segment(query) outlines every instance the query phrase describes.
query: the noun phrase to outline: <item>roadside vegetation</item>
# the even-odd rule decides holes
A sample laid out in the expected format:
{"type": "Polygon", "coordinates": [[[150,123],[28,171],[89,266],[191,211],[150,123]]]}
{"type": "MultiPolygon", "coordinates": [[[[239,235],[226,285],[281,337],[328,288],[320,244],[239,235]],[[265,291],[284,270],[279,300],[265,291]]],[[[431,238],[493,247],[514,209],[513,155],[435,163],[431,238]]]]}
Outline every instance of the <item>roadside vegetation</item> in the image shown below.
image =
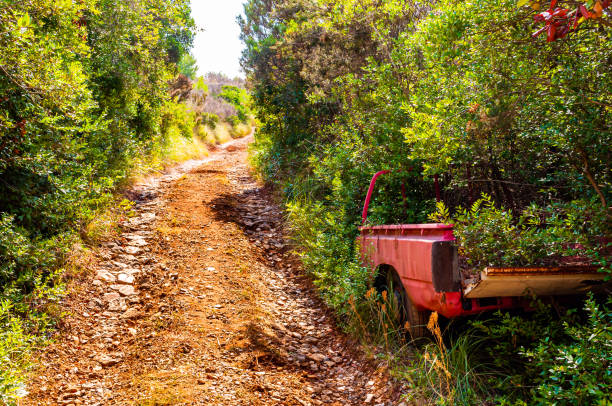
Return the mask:
{"type": "Polygon", "coordinates": [[[218,140],[225,140],[230,137],[239,138],[246,136],[252,132],[256,124],[251,108],[252,101],[250,95],[246,89],[246,83],[244,79],[238,78],[231,79],[221,73],[209,73],[200,79],[205,83],[209,90],[209,95],[202,108],[208,113],[212,119],[205,128],[206,133],[213,136],[218,140]]]}
{"type": "Polygon", "coordinates": [[[185,55],[179,63],[179,70],[182,75],[182,85],[187,90],[175,89],[174,93],[183,95],[185,101],[182,108],[190,113],[184,119],[178,121],[183,124],[183,129],[187,134],[191,131],[196,138],[211,146],[229,141],[233,138],[241,138],[251,133],[255,125],[255,121],[251,108],[251,100],[246,88],[245,80],[240,78],[231,79],[220,73],[208,73],[203,76],[196,76],[197,67],[195,60],[189,55],[185,55]]]}
{"type": "Polygon", "coordinates": [[[576,307],[534,302],[537,311],[528,314],[498,313],[441,329],[436,319],[429,326],[436,338],[414,352],[406,346],[400,326],[393,326],[388,299],[371,289],[374,275],[359,264],[355,243],[361,207],[372,174],[385,168],[394,171],[380,179],[368,219],[371,224],[441,221],[455,223],[458,247],[468,269],[477,270],[493,265],[593,264],[610,274],[611,194],[610,160],[612,101],[612,34],[609,2],[455,1],[416,3],[408,1],[248,1],[241,24],[245,49],[242,62],[252,86],[252,96],[260,125],[252,151],[252,162],[265,181],[275,184],[282,193],[304,264],[325,299],[354,333],[386,350],[381,352],[395,374],[415,388],[407,396],[442,404],[474,404],[490,402],[505,404],[607,404],[612,383],[612,308],[609,298],[590,297],[576,307]],[[435,178],[439,180],[441,203],[436,203],[435,178]],[[548,19],[546,12],[560,12],[558,19],[548,19]]]}
{"type": "Polygon", "coordinates": [[[0,11],[0,404],[11,404],[28,389],[23,385],[33,350],[44,344],[62,317],[61,299],[65,295],[66,275],[79,271],[79,264],[87,259],[87,246],[113,230],[116,218],[130,214],[130,203],[122,200],[118,192],[134,177],[172,163],[206,155],[210,146],[250,132],[243,124],[250,123],[248,109],[242,105],[248,99],[243,90],[230,88],[223,91],[229,106],[238,112],[220,118],[202,109],[208,95],[205,83],[188,79],[198,69],[188,53],[192,43],[194,26],[188,1],[144,1],[86,0],[77,2],[38,0],[22,2],[3,0],[0,11]],[[228,137],[209,136],[204,129],[227,125],[228,137]]]}
{"type": "Polygon", "coordinates": [[[63,274],[74,266],[70,260],[78,249],[80,236],[89,237],[87,225],[103,213],[108,205],[116,200],[114,193],[134,173],[151,168],[150,160],[161,162],[167,153],[175,150],[172,120],[177,120],[176,111],[180,106],[169,97],[169,84],[176,75],[176,63],[191,45],[193,23],[190,16],[189,2],[136,1],[129,4],[115,0],[69,2],[40,0],[23,2],[6,0],[0,8],[0,191],[0,403],[10,403],[24,393],[24,374],[32,350],[43,343],[62,314],[58,304],[64,292],[63,274]]]}

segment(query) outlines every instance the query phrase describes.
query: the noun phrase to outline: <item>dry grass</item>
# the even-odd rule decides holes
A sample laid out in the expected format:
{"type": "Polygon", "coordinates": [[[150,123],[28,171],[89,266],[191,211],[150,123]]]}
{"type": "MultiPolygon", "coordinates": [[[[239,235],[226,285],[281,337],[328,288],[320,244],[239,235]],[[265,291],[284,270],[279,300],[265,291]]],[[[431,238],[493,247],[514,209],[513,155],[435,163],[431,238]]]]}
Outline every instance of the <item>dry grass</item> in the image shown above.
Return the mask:
{"type": "Polygon", "coordinates": [[[159,235],[164,236],[168,236],[177,235],[181,234],[184,230],[180,227],[176,227],[158,226],[156,229],[156,231],[159,235]]]}
{"type": "Polygon", "coordinates": [[[117,196],[115,204],[109,205],[105,210],[98,213],[92,221],[85,226],[81,232],[81,237],[84,242],[89,245],[94,245],[102,241],[107,241],[119,233],[118,223],[124,219],[133,216],[133,202],[117,196]]]}
{"type": "Polygon", "coordinates": [[[231,139],[244,137],[251,133],[253,127],[249,124],[240,124],[235,127],[226,122],[220,122],[213,129],[209,126],[199,126],[196,132],[205,143],[209,145],[218,145],[230,141],[231,139]]]}
{"type": "Polygon", "coordinates": [[[216,144],[221,144],[226,142],[232,139],[231,125],[225,122],[221,122],[216,125],[214,129],[207,127],[207,132],[211,134],[214,138],[216,144]]]}
{"type": "Polygon", "coordinates": [[[235,138],[242,138],[248,135],[249,135],[252,130],[252,129],[251,125],[247,124],[243,124],[241,123],[232,129],[232,136],[235,138]]]}
{"type": "Polygon", "coordinates": [[[208,151],[206,143],[199,136],[195,135],[189,139],[179,135],[173,135],[171,134],[167,143],[163,156],[163,161],[171,163],[177,163],[208,156],[208,151]]]}
{"type": "Polygon", "coordinates": [[[373,287],[366,294],[364,300],[357,304],[353,298],[349,301],[352,311],[352,322],[349,329],[361,340],[367,353],[373,358],[384,361],[391,375],[405,381],[411,390],[404,394],[404,400],[417,404],[466,405],[483,403],[488,397],[488,389],[486,385],[488,372],[478,356],[482,338],[469,331],[454,338],[445,338],[438,321],[438,313],[432,312],[427,327],[431,334],[431,339],[424,338],[417,341],[408,336],[409,328],[398,326],[394,322],[398,309],[394,307],[395,301],[390,299],[385,290],[379,295],[373,287]]]}
{"type": "Polygon", "coordinates": [[[212,145],[206,138],[206,133],[194,129],[194,133],[190,138],[184,137],[175,127],[168,132],[168,137],[162,146],[148,154],[142,156],[133,160],[132,164],[131,177],[124,182],[123,188],[128,189],[135,183],[142,180],[152,173],[161,171],[165,168],[193,159],[200,159],[209,155],[208,145],[212,145]]]}
{"type": "Polygon", "coordinates": [[[133,380],[133,385],[140,393],[144,393],[134,404],[144,406],[171,405],[188,402],[193,399],[194,392],[193,388],[197,386],[197,382],[191,382],[185,381],[185,375],[170,371],[155,371],[143,376],[137,377],[133,380]]]}

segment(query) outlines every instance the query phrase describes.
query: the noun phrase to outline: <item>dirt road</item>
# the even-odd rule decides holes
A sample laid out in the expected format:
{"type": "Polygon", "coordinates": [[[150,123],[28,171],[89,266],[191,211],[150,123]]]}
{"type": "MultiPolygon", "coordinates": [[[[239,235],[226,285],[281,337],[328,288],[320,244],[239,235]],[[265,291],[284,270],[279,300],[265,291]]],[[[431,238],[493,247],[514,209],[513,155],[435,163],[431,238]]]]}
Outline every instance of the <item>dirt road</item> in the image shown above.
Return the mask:
{"type": "Polygon", "coordinates": [[[135,203],[135,215],[123,223],[121,235],[98,249],[87,273],[74,282],[64,305],[71,314],[58,334],[57,342],[41,354],[40,367],[33,375],[29,385],[30,394],[21,405],[168,405],[173,404],[196,405],[396,405],[397,401],[384,372],[374,370],[354,344],[339,332],[330,313],[319,301],[307,278],[303,274],[284,237],[281,212],[271,201],[268,191],[250,177],[246,161],[248,138],[231,143],[203,161],[190,163],[135,187],[129,196],[135,203]]]}

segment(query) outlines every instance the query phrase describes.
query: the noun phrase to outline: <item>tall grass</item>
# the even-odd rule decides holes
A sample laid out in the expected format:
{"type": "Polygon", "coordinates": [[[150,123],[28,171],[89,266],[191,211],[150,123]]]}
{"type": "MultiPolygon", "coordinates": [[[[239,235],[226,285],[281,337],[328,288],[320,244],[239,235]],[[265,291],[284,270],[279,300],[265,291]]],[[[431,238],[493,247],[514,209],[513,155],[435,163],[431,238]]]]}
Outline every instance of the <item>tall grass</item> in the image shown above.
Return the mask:
{"type": "Polygon", "coordinates": [[[397,349],[397,346],[405,343],[405,338],[406,331],[403,326],[398,325],[398,315],[400,311],[396,300],[392,300],[387,291],[377,292],[376,288],[372,288],[367,291],[363,300],[358,304],[352,296],[349,300],[349,304],[352,311],[349,315],[350,321],[347,327],[351,330],[354,335],[363,339],[365,343],[381,346],[387,352],[391,352],[397,349]]]}
{"type": "Polygon", "coordinates": [[[218,123],[213,127],[207,125],[198,127],[197,133],[205,143],[211,146],[222,144],[236,138],[241,138],[247,136],[253,130],[253,126],[250,124],[246,124],[240,123],[236,125],[223,121],[218,123]]]}
{"type": "Polygon", "coordinates": [[[206,126],[205,128],[205,132],[213,137],[214,144],[221,144],[227,142],[232,139],[231,126],[229,123],[224,122],[220,122],[213,128],[206,126]]]}
{"type": "Polygon", "coordinates": [[[190,138],[186,138],[175,132],[171,132],[168,136],[167,140],[162,150],[161,156],[158,158],[168,163],[176,163],[209,155],[208,149],[206,144],[199,136],[194,135],[190,138]]]}
{"type": "Polygon", "coordinates": [[[404,395],[405,400],[419,403],[443,405],[467,405],[482,404],[492,400],[489,383],[491,378],[498,380],[503,378],[502,374],[487,362],[483,346],[487,346],[487,338],[472,328],[452,338],[450,332],[443,333],[440,327],[437,312],[431,314],[427,327],[432,336],[416,340],[409,335],[407,326],[398,325],[398,304],[384,291],[379,293],[372,287],[359,304],[352,298],[350,304],[352,310],[347,327],[352,334],[361,339],[368,352],[385,363],[391,375],[407,384],[410,388],[404,395]]]}
{"type": "Polygon", "coordinates": [[[431,316],[427,327],[432,334],[433,340],[424,345],[420,352],[416,354],[414,367],[410,371],[418,387],[422,388],[421,395],[428,401],[433,403],[451,405],[469,405],[485,403],[491,391],[487,383],[489,377],[498,376],[499,372],[488,366],[484,360],[481,352],[482,346],[486,344],[486,338],[479,336],[475,330],[467,331],[456,337],[450,337],[445,340],[438,322],[438,315],[435,311],[431,316]]]}

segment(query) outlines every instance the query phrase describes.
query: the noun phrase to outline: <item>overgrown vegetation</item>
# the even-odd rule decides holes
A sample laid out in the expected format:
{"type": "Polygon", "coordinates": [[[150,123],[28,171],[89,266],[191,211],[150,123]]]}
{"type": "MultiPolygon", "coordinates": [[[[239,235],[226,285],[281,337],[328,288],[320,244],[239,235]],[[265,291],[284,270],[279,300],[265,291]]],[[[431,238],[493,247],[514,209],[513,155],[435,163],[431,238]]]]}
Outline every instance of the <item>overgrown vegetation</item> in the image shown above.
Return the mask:
{"type": "MultiPolygon", "coordinates": [[[[598,303],[590,296],[586,301],[583,309],[567,309],[556,314],[551,305],[534,302],[537,311],[530,314],[514,314],[502,311],[448,327],[446,333],[442,331],[436,313],[429,320],[428,327],[432,334],[432,340],[421,341],[416,348],[401,337],[392,345],[387,348],[381,334],[370,337],[389,351],[377,354],[388,364],[391,375],[407,383],[408,389],[403,398],[408,401],[447,405],[502,404],[500,405],[605,404],[609,399],[608,389],[612,382],[610,348],[612,318],[610,298],[606,303],[598,303]]],[[[383,305],[390,303],[383,298],[368,295],[367,299],[375,315],[388,312],[383,305]]]]}
{"type": "Polygon", "coordinates": [[[231,79],[220,73],[211,73],[195,78],[193,82],[188,79],[197,69],[195,61],[187,66],[179,66],[183,76],[184,85],[188,88],[189,92],[183,92],[177,89],[176,94],[184,94],[186,108],[189,113],[188,119],[181,122],[186,136],[191,130],[196,137],[211,145],[223,143],[233,138],[241,138],[251,133],[255,125],[254,115],[251,109],[251,103],[250,96],[246,89],[244,80],[239,78],[231,79]]]}
{"type": "MultiPolygon", "coordinates": [[[[386,169],[394,171],[380,179],[368,219],[372,224],[427,222],[428,218],[455,222],[457,240],[469,266],[561,264],[573,261],[595,264],[610,273],[610,157],[612,106],[610,19],[608,4],[592,0],[583,6],[588,18],[575,14],[583,9],[571,1],[550,5],[550,13],[567,4],[572,10],[569,17],[550,18],[533,10],[549,4],[510,0],[496,2],[448,0],[426,4],[407,1],[248,1],[241,25],[246,48],[242,62],[253,88],[253,98],[261,124],[251,158],[263,179],[276,185],[283,193],[305,266],[312,273],[324,299],[343,316],[351,329],[367,320],[382,320],[365,304],[374,275],[359,265],[354,245],[362,202],[372,173],[386,169]],[[440,179],[442,205],[435,206],[435,176],[440,179]],[[532,35],[544,26],[548,39],[532,35]],[[400,193],[400,183],[405,183],[404,199],[400,193]]],[[[576,323],[571,333],[545,309],[531,331],[537,334],[520,349],[511,338],[524,331],[517,320],[529,321],[532,316],[505,321],[506,333],[496,338],[492,330],[479,339],[486,346],[496,339],[507,343],[495,356],[516,361],[512,368],[529,371],[521,382],[505,379],[511,369],[465,358],[462,397],[450,397],[450,390],[437,390],[431,401],[472,404],[497,396],[499,401],[546,404],[556,396],[558,404],[606,403],[606,394],[595,387],[587,399],[568,382],[580,382],[582,365],[568,373],[564,384],[554,385],[565,361],[543,350],[589,353],[591,345],[580,338],[601,331],[590,322],[576,323]],[[487,385],[480,385],[480,374],[497,382],[495,394],[486,394],[487,385]]],[[[609,305],[588,301],[588,306],[603,324],[609,323],[609,305]]],[[[450,347],[469,354],[475,343],[461,336],[450,347]]],[[[610,379],[610,362],[602,364],[601,380],[610,379]]],[[[452,362],[447,371],[455,378],[461,370],[452,362]]],[[[609,361],[610,348],[603,344],[598,348],[609,361]]],[[[482,323],[492,329],[496,320],[482,323]]]]}
{"type": "Polygon", "coordinates": [[[114,198],[113,193],[136,169],[150,167],[150,161],[160,161],[168,152],[181,150],[176,144],[188,138],[184,131],[176,132],[176,128],[183,126],[190,113],[169,94],[177,71],[176,64],[188,52],[193,36],[189,2],[90,0],[76,2],[39,0],[21,2],[3,0],[0,11],[0,162],[0,403],[9,404],[24,392],[23,380],[31,349],[41,344],[60,314],[55,304],[63,293],[62,274],[66,259],[87,224],[96,218],[114,198]]]}
{"type": "Polygon", "coordinates": [[[610,272],[610,267],[606,244],[603,240],[609,231],[607,211],[595,201],[586,206],[584,201],[564,202],[541,207],[535,204],[526,207],[517,217],[509,210],[502,206],[497,208],[491,196],[485,194],[468,209],[458,207],[453,217],[442,202],[437,203],[437,210],[428,217],[434,221],[454,225],[454,231],[459,252],[468,269],[479,271],[488,266],[494,266],[502,264],[518,266],[541,266],[582,265],[594,263],[601,265],[604,271],[610,272]]]}

